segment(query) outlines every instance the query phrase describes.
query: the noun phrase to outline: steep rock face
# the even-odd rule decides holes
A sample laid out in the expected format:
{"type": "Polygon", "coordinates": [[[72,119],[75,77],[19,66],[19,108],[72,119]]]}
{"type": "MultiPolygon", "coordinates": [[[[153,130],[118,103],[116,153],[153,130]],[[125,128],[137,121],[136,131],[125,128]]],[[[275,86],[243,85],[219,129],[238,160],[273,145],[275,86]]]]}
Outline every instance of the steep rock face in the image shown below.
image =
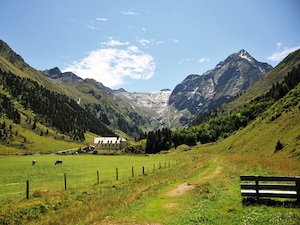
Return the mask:
{"type": "Polygon", "coordinates": [[[206,72],[202,75],[189,75],[185,80],[175,87],[169,99],[169,105],[174,106],[176,109],[181,110],[188,109],[192,115],[196,115],[207,110],[212,110],[245,90],[255,82],[258,80],[273,67],[268,64],[259,62],[252,57],[249,53],[244,50],[241,50],[237,53],[231,54],[227,59],[221,62],[213,69],[206,72]]]}

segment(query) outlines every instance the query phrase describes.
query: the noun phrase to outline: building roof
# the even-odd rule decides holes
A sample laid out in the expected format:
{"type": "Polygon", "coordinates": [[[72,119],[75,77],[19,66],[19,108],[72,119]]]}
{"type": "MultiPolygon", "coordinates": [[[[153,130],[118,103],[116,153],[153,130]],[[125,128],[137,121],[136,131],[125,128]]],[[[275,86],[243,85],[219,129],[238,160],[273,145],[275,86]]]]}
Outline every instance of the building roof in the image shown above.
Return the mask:
{"type": "Polygon", "coordinates": [[[98,138],[94,138],[94,144],[120,144],[122,142],[127,141],[126,139],[119,137],[96,137],[98,138]]]}

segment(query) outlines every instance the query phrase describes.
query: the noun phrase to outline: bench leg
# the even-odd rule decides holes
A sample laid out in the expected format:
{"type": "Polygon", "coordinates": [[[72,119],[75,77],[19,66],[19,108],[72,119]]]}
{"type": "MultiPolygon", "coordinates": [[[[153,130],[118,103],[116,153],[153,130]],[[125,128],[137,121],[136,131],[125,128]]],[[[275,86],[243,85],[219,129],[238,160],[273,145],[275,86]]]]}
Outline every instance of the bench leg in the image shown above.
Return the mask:
{"type": "Polygon", "coordinates": [[[259,183],[258,176],[256,176],[255,181],[255,185],[256,195],[256,199],[258,203],[260,201],[259,196],[259,183]]]}
{"type": "Polygon", "coordinates": [[[300,182],[298,179],[296,182],[296,186],[297,198],[297,202],[300,203],[300,182]]]}

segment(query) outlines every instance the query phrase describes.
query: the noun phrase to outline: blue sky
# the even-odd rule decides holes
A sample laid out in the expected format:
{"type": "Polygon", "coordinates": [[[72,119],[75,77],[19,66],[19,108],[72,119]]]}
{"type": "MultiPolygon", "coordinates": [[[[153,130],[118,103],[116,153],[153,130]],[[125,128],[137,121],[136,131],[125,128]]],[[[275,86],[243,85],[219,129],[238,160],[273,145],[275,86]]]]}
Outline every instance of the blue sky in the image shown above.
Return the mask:
{"type": "Polygon", "coordinates": [[[92,78],[113,89],[123,88],[130,92],[147,92],[156,91],[166,88],[172,89],[190,74],[201,74],[214,67],[229,55],[242,49],[246,50],[259,61],[266,62],[275,66],[290,52],[300,48],[300,0],[194,0],[179,1],[169,0],[73,0],[46,0],[42,1],[34,0],[0,0],[0,38],[11,46],[14,51],[21,55],[28,64],[39,70],[49,69],[57,66],[63,71],[71,71],[83,78],[92,78]]]}

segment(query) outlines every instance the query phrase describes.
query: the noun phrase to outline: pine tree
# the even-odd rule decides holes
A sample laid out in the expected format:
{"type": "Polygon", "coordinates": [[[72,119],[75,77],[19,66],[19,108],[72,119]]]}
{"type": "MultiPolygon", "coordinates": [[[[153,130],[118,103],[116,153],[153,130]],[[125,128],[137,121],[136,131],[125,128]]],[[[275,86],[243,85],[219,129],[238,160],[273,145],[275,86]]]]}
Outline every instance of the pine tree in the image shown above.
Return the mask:
{"type": "Polygon", "coordinates": [[[279,139],[278,141],[275,148],[275,152],[283,149],[283,145],[280,141],[279,139]]]}
{"type": "Polygon", "coordinates": [[[37,125],[36,126],[36,121],[34,121],[32,128],[34,130],[35,130],[37,125]]]}

